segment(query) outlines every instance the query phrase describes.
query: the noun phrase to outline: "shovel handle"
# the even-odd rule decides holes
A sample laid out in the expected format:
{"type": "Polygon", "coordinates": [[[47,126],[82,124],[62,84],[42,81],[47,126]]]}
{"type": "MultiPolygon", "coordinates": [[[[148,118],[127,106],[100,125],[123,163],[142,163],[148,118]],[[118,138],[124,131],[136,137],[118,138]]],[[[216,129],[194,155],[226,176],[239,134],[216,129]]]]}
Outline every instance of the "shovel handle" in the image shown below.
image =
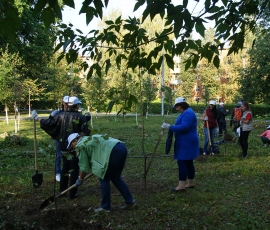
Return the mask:
{"type": "MultiPolygon", "coordinates": [[[[66,193],[70,190],[76,187],[76,183],[74,184],[65,190],[58,194],[55,198],[58,198],[62,195],[66,193]]],[[[86,175],[84,179],[85,180],[92,176],[94,174],[92,173],[87,175],[86,175]]]]}
{"type": "Polygon", "coordinates": [[[34,151],[35,165],[35,169],[36,173],[38,169],[37,166],[37,154],[36,139],[36,121],[37,120],[33,119],[34,123],[34,151]]]}

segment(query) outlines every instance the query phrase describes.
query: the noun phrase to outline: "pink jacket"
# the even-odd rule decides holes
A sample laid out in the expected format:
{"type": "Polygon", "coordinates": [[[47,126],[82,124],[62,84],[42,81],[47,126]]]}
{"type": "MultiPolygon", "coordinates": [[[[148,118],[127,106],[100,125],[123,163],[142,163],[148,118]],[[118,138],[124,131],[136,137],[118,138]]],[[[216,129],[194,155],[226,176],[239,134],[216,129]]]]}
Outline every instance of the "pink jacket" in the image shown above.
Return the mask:
{"type": "Polygon", "coordinates": [[[268,138],[269,140],[270,138],[270,130],[267,130],[261,134],[260,133],[260,137],[264,136],[268,138]]]}

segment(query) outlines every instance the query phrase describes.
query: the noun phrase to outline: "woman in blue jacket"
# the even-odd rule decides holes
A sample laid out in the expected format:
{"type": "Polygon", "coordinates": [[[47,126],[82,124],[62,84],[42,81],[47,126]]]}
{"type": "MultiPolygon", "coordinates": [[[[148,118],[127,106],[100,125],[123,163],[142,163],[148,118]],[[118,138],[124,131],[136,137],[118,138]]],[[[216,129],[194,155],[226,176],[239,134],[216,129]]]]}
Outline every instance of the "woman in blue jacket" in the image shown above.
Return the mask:
{"type": "Polygon", "coordinates": [[[177,187],[170,189],[173,191],[185,191],[186,188],[194,188],[195,186],[194,182],[195,172],[195,168],[193,162],[194,159],[199,156],[199,139],[197,131],[197,118],[193,110],[189,106],[189,105],[183,97],[178,97],[175,101],[174,108],[181,113],[176,120],[175,125],[171,125],[164,122],[161,127],[169,130],[174,133],[175,138],[174,149],[174,159],[177,160],[178,167],[179,173],[179,182],[177,187]],[[188,178],[187,184],[185,183],[188,178]]]}

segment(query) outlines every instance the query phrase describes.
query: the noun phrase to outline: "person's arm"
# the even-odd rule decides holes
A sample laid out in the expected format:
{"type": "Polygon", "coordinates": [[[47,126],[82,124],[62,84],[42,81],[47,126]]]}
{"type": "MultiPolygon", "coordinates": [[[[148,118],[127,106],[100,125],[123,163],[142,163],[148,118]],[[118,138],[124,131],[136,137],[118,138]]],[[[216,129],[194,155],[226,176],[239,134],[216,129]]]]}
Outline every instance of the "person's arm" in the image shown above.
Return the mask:
{"type": "Polygon", "coordinates": [[[248,124],[250,122],[251,118],[251,114],[249,112],[246,117],[246,119],[242,118],[241,119],[242,122],[246,124],[248,124]]]}
{"type": "Polygon", "coordinates": [[[88,173],[82,172],[79,173],[79,177],[82,181],[84,179],[87,174],[88,173]]]}

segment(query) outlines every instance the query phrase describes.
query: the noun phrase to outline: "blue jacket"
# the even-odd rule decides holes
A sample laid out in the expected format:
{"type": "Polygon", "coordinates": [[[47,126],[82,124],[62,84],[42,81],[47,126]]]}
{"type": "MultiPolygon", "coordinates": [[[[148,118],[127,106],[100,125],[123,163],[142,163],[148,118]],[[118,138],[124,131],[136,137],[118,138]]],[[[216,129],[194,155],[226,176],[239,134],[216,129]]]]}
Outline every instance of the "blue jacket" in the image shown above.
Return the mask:
{"type": "Polygon", "coordinates": [[[194,112],[191,108],[187,108],[183,113],[182,112],[176,120],[175,125],[171,125],[170,127],[170,131],[174,132],[175,137],[174,150],[174,159],[181,160],[192,160],[196,158],[200,154],[199,149],[199,139],[197,131],[197,118],[194,112]]]}

